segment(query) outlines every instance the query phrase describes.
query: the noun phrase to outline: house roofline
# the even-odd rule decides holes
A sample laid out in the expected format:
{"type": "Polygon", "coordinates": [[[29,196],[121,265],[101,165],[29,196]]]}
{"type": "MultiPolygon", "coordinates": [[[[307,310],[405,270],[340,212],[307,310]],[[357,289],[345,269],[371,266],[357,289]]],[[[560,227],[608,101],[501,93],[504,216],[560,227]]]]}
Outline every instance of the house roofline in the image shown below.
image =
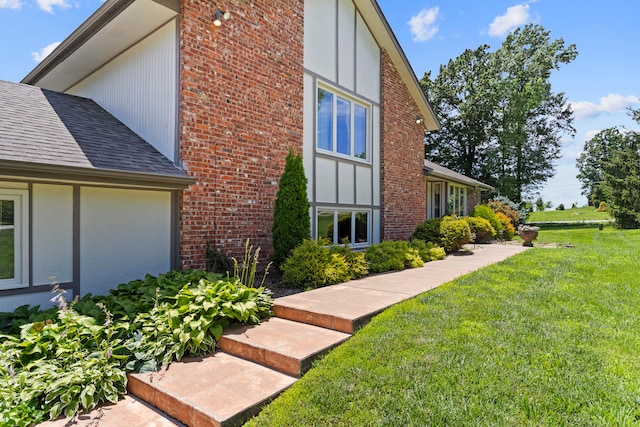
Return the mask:
{"type": "Polygon", "coordinates": [[[173,190],[185,189],[195,182],[195,178],[185,175],[170,175],[152,174],[117,170],[97,169],[16,161],[12,160],[0,160],[1,176],[7,176],[58,181],[84,182],[121,185],[173,190]]]}
{"type": "Polygon", "coordinates": [[[376,0],[355,0],[356,5],[367,21],[371,21],[370,11],[366,6],[371,5],[384,31],[374,31],[377,29],[371,28],[380,46],[386,50],[404,82],[419,108],[424,119],[423,124],[426,131],[436,131],[441,129],[440,123],[427,98],[407,57],[397,39],[393,31],[376,0]]]}
{"type": "MultiPolygon", "coordinates": [[[[45,76],[63,62],[76,51],[86,42],[94,36],[116,17],[137,0],[108,0],[100,7],[65,39],[57,48],[46,57],[30,72],[21,81],[21,83],[32,85],[36,85],[45,76]]],[[[173,0],[152,0],[152,1],[175,11],[179,12],[179,1],[173,0]]]]}

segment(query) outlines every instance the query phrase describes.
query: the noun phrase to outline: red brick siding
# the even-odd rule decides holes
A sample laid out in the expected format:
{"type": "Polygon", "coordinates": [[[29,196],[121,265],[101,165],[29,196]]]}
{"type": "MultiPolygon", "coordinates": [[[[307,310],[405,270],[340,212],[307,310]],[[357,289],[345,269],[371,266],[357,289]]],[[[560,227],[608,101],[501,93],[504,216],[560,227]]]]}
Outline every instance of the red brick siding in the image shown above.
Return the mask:
{"type": "Polygon", "coordinates": [[[222,252],[237,256],[243,253],[245,239],[250,238],[253,245],[261,247],[263,256],[270,256],[272,251],[271,234],[274,201],[287,152],[290,146],[302,153],[303,75],[303,0],[218,0],[182,0],[180,31],[180,106],[179,127],[180,157],[188,173],[196,179],[196,183],[183,192],[181,203],[180,238],[180,258],[182,268],[201,268],[205,266],[205,250],[208,243],[215,244],[222,252]],[[229,11],[232,17],[218,28],[212,25],[215,8],[229,11]]]}
{"type": "Polygon", "coordinates": [[[481,191],[479,190],[472,189],[468,187],[467,188],[467,214],[470,214],[477,205],[481,204],[481,191]]]}
{"type": "Polygon", "coordinates": [[[414,123],[419,110],[387,54],[382,52],[382,138],[381,145],[382,167],[382,216],[383,222],[382,239],[403,240],[408,239],[416,226],[426,218],[426,189],[422,169],[424,161],[423,125],[414,123]]]}

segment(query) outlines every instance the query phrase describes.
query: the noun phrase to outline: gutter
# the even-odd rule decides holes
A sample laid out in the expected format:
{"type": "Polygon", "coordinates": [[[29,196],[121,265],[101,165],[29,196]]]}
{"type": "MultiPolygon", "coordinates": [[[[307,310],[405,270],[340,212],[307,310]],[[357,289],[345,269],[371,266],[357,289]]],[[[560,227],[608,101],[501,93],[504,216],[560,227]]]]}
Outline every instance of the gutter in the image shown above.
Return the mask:
{"type": "Polygon", "coordinates": [[[194,178],[183,173],[174,175],[143,173],[118,170],[98,169],[25,162],[17,162],[13,160],[0,160],[0,175],[59,181],[88,182],[107,184],[114,184],[120,186],[137,186],[161,189],[181,190],[196,182],[194,178]]]}

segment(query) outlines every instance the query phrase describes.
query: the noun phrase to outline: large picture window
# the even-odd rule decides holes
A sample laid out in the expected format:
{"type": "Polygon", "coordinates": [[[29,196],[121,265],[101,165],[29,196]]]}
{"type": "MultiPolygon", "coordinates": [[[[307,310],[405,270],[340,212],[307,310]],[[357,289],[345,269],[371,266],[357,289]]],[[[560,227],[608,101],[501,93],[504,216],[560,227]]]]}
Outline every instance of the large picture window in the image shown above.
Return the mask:
{"type": "Polygon", "coordinates": [[[458,216],[462,216],[466,215],[466,189],[463,187],[453,185],[449,185],[449,198],[448,209],[450,213],[458,216]]]}
{"type": "Polygon", "coordinates": [[[369,211],[327,210],[319,210],[317,217],[317,238],[328,238],[332,243],[337,244],[365,245],[369,244],[369,211]]]}
{"type": "Polygon", "coordinates": [[[367,125],[369,114],[369,110],[367,106],[352,99],[338,94],[319,86],[317,96],[317,145],[318,149],[342,155],[368,160],[368,138],[367,125]]]}
{"type": "Polygon", "coordinates": [[[25,206],[27,202],[27,191],[19,190],[0,189],[0,289],[3,289],[26,286],[27,267],[26,252],[26,232],[24,227],[26,227],[26,210],[25,206]]]}

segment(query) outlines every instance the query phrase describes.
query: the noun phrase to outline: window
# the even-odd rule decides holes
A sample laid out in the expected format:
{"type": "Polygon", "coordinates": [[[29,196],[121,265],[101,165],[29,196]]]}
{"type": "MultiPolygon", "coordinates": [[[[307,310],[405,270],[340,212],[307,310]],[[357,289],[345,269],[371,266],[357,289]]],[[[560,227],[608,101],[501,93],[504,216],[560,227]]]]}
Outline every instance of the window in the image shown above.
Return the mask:
{"type": "Polygon", "coordinates": [[[317,238],[328,238],[333,244],[340,244],[347,242],[353,245],[365,245],[369,243],[369,212],[365,211],[329,210],[319,210],[317,216],[317,238]]]}
{"type": "Polygon", "coordinates": [[[450,213],[458,216],[462,216],[466,215],[466,188],[453,185],[449,185],[449,196],[448,209],[450,213]]]}
{"type": "Polygon", "coordinates": [[[10,190],[0,189],[0,289],[12,288],[26,286],[27,272],[28,264],[26,259],[27,255],[26,248],[27,246],[25,229],[27,221],[26,215],[27,209],[22,206],[27,204],[27,191],[17,190],[10,190]]]}
{"type": "Polygon", "coordinates": [[[334,93],[324,88],[318,88],[317,109],[317,148],[338,154],[367,160],[367,135],[368,107],[352,99],[334,93]]]}

